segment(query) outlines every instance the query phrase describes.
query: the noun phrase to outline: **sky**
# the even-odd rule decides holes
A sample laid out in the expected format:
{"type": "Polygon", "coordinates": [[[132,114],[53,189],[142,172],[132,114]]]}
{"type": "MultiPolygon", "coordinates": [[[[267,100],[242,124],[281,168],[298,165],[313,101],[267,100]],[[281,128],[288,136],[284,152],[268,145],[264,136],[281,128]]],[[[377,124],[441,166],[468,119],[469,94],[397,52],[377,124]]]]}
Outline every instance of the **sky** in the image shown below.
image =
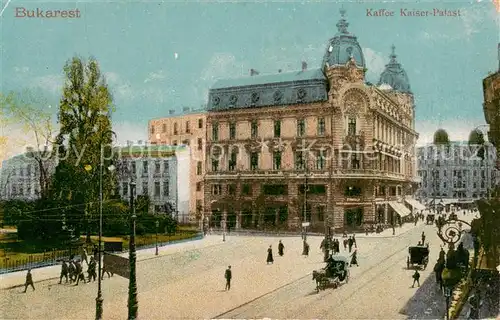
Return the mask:
{"type": "MultiPolygon", "coordinates": [[[[113,126],[119,141],[147,139],[147,123],[149,119],[167,116],[172,108],[180,112],[183,107],[199,108],[206,103],[209,89],[217,79],[247,76],[252,67],[262,74],[300,70],[302,60],[311,68],[319,68],[329,39],[334,36],[341,6],[347,11],[350,32],[356,35],[363,50],[367,66],[367,80],[376,83],[388,60],[392,44],[396,47],[397,58],[407,72],[416,103],[416,128],[420,135],[418,144],[430,143],[434,131],[441,127],[447,130],[452,140],[464,140],[473,128],[484,123],[482,79],[499,68],[497,46],[500,41],[500,18],[492,1],[387,2],[375,1],[335,3],[331,1],[283,2],[261,1],[257,2],[173,1],[33,1],[1,0],[3,9],[0,19],[0,92],[34,90],[46,97],[48,110],[56,114],[63,81],[62,69],[66,61],[76,55],[86,58],[92,56],[97,59],[113,94],[116,111],[113,115],[113,126]],[[15,17],[24,10],[79,10],[79,18],[37,18],[15,17]],[[415,17],[401,16],[400,10],[460,10],[460,16],[443,16],[415,17]],[[367,9],[393,11],[395,16],[383,17],[367,16],[367,9]]],[[[10,156],[22,150],[22,145],[9,145],[6,154],[10,156]]],[[[2,133],[10,138],[20,134],[19,128],[10,128],[2,133]]]]}

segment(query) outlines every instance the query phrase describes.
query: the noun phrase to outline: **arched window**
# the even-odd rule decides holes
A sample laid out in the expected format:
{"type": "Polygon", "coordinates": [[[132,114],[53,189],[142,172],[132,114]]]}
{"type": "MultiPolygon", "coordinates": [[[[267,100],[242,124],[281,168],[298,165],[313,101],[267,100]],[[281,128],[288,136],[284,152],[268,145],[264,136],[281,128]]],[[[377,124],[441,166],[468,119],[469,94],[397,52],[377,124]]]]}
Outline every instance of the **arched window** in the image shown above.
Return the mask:
{"type": "Polygon", "coordinates": [[[174,123],[174,133],[172,134],[177,135],[178,133],[178,124],[176,123],[174,123]]]}

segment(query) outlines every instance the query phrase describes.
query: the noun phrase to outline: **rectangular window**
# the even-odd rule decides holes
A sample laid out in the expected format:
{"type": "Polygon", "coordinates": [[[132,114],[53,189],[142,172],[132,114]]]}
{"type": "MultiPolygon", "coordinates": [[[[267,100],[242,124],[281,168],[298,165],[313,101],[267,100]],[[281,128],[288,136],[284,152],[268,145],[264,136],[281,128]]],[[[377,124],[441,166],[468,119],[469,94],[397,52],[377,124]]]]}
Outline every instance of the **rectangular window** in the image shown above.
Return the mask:
{"type": "Polygon", "coordinates": [[[251,185],[247,184],[244,184],[242,187],[242,192],[241,190],[242,195],[244,195],[248,196],[252,194],[252,192],[251,185]]]}
{"type": "Polygon", "coordinates": [[[202,143],[203,145],[202,140],[202,138],[198,138],[197,141],[197,148],[198,150],[202,150],[202,143]]]}
{"type": "Polygon", "coordinates": [[[215,159],[213,159],[212,162],[212,171],[216,172],[217,171],[219,170],[219,160],[215,159]]]}
{"type": "Polygon", "coordinates": [[[161,196],[160,195],[160,182],[158,181],[156,181],[154,187],[155,188],[154,191],[154,195],[157,197],[161,196]]]}
{"type": "Polygon", "coordinates": [[[323,206],[318,206],[317,209],[317,213],[318,221],[324,221],[324,219],[325,207],[323,206]]]}
{"type": "Polygon", "coordinates": [[[203,119],[198,119],[198,128],[201,129],[203,128],[203,119]]]}
{"type": "Polygon", "coordinates": [[[251,122],[251,138],[257,138],[258,136],[258,122],[255,120],[251,122]]]}
{"type": "Polygon", "coordinates": [[[257,170],[258,168],[258,153],[256,152],[252,152],[250,158],[250,166],[251,170],[257,170]]]}
{"type": "Polygon", "coordinates": [[[228,195],[235,195],[236,193],[236,185],[232,184],[230,184],[226,187],[228,187],[228,195]]]}
{"type": "Polygon", "coordinates": [[[174,123],[174,133],[172,134],[177,135],[178,133],[178,124],[176,123],[174,123]]]}
{"type": "Polygon", "coordinates": [[[274,123],[274,136],[275,138],[279,138],[281,135],[281,120],[275,120],[274,123]]]}
{"type": "Polygon", "coordinates": [[[286,185],[263,185],[262,192],[265,195],[288,195],[288,186],[286,185]]]}
{"type": "Polygon", "coordinates": [[[163,194],[166,198],[167,197],[170,195],[169,185],[169,181],[164,181],[163,184],[163,194]]]}
{"type": "Polygon", "coordinates": [[[219,135],[219,126],[217,122],[213,122],[215,123],[212,123],[212,140],[214,141],[218,141],[219,135]]]}
{"type": "Polygon", "coordinates": [[[202,162],[198,161],[197,164],[197,175],[201,175],[202,173],[202,162]]]}
{"type": "Polygon", "coordinates": [[[197,192],[201,191],[201,182],[197,182],[196,185],[196,190],[197,192]]]}
{"type": "Polygon", "coordinates": [[[189,146],[190,144],[188,139],[184,140],[182,142],[183,145],[189,146]]]}
{"type": "Polygon", "coordinates": [[[305,120],[303,119],[298,119],[297,122],[297,136],[299,137],[303,137],[305,134],[305,120]]]}
{"type": "Polygon", "coordinates": [[[304,170],[304,152],[302,151],[297,151],[295,154],[295,169],[298,170],[304,170]]]}
{"type": "Polygon", "coordinates": [[[234,171],[236,167],[237,159],[237,155],[235,151],[232,151],[230,155],[229,164],[228,169],[229,167],[229,171],[234,171]]]}
{"type": "Polygon", "coordinates": [[[161,170],[161,165],[160,161],[156,160],[158,161],[155,161],[155,174],[160,174],[161,170]]]}
{"type": "Polygon", "coordinates": [[[356,135],[356,118],[354,117],[349,117],[348,122],[348,135],[353,136],[351,135],[356,135]]]}
{"type": "Polygon", "coordinates": [[[187,120],[185,124],[186,128],[186,133],[190,133],[190,122],[188,121],[187,120]]]}
{"type": "Polygon", "coordinates": [[[359,158],[360,158],[358,153],[352,153],[351,156],[351,168],[354,169],[360,169],[360,162],[359,158]]]}
{"type": "Polygon", "coordinates": [[[142,195],[148,195],[148,182],[143,182],[142,185],[142,195]]]}
{"type": "Polygon", "coordinates": [[[154,134],[155,132],[155,128],[152,124],[151,129],[151,134],[154,134]]]}
{"type": "Polygon", "coordinates": [[[212,195],[221,195],[222,193],[222,186],[219,184],[213,184],[212,187],[212,195]]]}
{"type": "Polygon", "coordinates": [[[325,135],[325,118],[321,117],[323,118],[318,118],[318,124],[317,133],[320,137],[321,136],[325,135]]]}
{"type": "Polygon", "coordinates": [[[148,163],[147,161],[143,161],[143,173],[146,174],[148,173],[148,163]]]}
{"type": "Polygon", "coordinates": [[[167,126],[165,122],[163,125],[162,123],[162,131],[164,134],[167,130],[167,126]]]}
{"type": "Polygon", "coordinates": [[[281,152],[277,151],[278,152],[274,152],[273,157],[273,169],[276,170],[281,170],[282,155],[281,152]]]}
{"type": "Polygon", "coordinates": [[[123,182],[122,185],[122,192],[123,196],[128,196],[128,184],[127,182],[123,182]]]}
{"type": "Polygon", "coordinates": [[[229,126],[229,139],[234,140],[236,139],[236,124],[234,123],[230,123],[229,126]]]}
{"type": "Polygon", "coordinates": [[[164,173],[167,174],[168,174],[169,170],[169,164],[168,160],[164,160],[163,162],[164,166],[164,173]]]}
{"type": "Polygon", "coordinates": [[[316,151],[316,170],[324,170],[326,161],[325,159],[324,152],[320,150],[316,151]]]}

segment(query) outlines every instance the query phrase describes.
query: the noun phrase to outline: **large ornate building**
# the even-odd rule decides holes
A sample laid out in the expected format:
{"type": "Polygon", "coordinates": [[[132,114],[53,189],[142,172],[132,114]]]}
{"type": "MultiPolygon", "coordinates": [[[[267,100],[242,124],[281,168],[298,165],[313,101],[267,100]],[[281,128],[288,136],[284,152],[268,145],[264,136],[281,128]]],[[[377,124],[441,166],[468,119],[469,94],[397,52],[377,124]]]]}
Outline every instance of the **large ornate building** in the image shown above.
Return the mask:
{"type": "Polygon", "coordinates": [[[485,147],[484,156],[484,161],[478,155],[479,145],[471,145],[466,141],[463,142],[453,141],[448,145],[437,145],[431,144],[417,148],[418,170],[418,174],[421,178],[421,187],[417,192],[419,197],[426,199],[428,203],[441,203],[444,205],[455,203],[471,203],[475,200],[486,197],[494,185],[498,174],[495,168],[496,156],[496,150],[491,144],[487,143],[485,147]]]}
{"type": "Polygon", "coordinates": [[[204,193],[203,190],[203,177],[205,173],[205,152],[206,130],[206,112],[202,110],[191,110],[188,108],[184,108],[183,113],[179,115],[171,109],[169,117],[154,119],[149,122],[149,142],[154,145],[184,145],[190,147],[190,171],[179,173],[186,175],[182,178],[187,181],[189,189],[189,213],[192,220],[196,216],[201,217],[203,208],[204,193]]]}
{"type": "Polygon", "coordinates": [[[205,213],[213,226],[227,225],[238,228],[299,228],[304,221],[313,229],[322,231],[331,228],[337,230],[362,228],[368,224],[395,222],[394,217],[410,214],[402,197],[412,195],[417,185],[414,149],[418,135],[414,129],[414,103],[407,75],[396,59],[394,48],[378,87],[365,82],[366,66],[364,56],[356,36],[348,31],[348,23],[343,14],[337,25],[338,33],[328,41],[321,69],[307,69],[307,64],[302,62],[302,70],[270,75],[257,75],[236,79],[219,80],[210,90],[208,103],[205,190],[205,213]]]}

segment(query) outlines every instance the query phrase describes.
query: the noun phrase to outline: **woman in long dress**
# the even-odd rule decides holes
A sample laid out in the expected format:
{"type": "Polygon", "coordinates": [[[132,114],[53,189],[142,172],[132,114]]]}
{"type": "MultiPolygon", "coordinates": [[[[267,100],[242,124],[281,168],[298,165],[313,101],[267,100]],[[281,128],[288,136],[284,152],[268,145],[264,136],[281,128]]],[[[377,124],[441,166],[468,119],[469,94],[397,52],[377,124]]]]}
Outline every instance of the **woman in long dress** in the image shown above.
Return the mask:
{"type": "Polygon", "coordinates": [[[272,250],[272,246],[270,245],[268,249],[267,260],[266,260],[268,265],[270,262],[272,265],[274,261],[273,256],[272,250]]]}
{"type": "Polygon", "coordinates": [[[355,265],[359,267],[358,263],[357,262],[357,251],[356,248],[351,256],[351,259],[350,266],[355,265]]]}

